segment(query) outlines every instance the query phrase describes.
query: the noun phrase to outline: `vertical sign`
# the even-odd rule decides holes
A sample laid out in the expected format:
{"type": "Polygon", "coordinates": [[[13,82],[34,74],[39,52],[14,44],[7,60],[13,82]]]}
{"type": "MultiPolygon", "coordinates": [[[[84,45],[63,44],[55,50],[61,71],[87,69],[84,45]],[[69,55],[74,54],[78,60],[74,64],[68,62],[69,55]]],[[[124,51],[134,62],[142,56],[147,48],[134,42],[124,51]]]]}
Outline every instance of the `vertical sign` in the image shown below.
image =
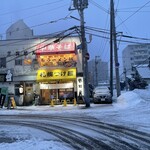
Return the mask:
{"type": "Polygon", "coordinates": [[[77,96],[84,96],[84,82],[83,84],[84,80],[83,82],[83,77],[77,77],[77,96]]]}

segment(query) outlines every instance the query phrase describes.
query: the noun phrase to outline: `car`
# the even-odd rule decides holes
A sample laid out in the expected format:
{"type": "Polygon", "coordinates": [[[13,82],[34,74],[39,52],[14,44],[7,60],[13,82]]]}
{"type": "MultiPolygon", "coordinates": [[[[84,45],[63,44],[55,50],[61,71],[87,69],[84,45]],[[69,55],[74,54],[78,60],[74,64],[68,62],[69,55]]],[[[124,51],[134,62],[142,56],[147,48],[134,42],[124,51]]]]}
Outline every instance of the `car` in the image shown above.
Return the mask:
{"type": "Polygon", "coordinates": [[[104,86],[100,86],[96,87],[93,91],[93,103],[112,103],[112,97],[110,91],[110,89],[108,87],[104,86]]]}

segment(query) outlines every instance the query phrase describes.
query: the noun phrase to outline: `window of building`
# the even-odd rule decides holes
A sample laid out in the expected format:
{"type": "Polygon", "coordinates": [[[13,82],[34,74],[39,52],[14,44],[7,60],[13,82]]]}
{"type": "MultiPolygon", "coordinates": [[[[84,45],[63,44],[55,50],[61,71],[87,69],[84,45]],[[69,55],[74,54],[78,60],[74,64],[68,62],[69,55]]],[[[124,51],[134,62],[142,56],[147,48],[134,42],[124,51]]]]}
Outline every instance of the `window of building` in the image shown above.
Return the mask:
{"type": "Polygon", "coordinates": [[[15,65],[22,65],[22,59],[16,59],[15,61],[15,65]]]}
{"type": "Polygon", "coordinates": [[[147,54],[148,51],[146,50],[136,50],[138,51],[134,51],[135,56],[136,55],[140,55],[147,54]]]}
{"type": "Polygon", "coordinates": [[[15,84],[15,94],[16,96],[20,95],[19,90],[20,84],[15,84]]]}
{"type": "Polygon", "coordinates": [[[7,56],[11,56],[11,51],[8,51],[7,54],[7,56]]]}
{"type": "Polygon", "coordinates": [[[33,87],[33,84],[31,83],[26,83],[26,85],[24,86],[29,87],[33,87]]]}
{"type": "Polygon", "coordinates": [[[0,58],[0,68],[6,68],[6,57],[2,57],[4,58],[0,58]]]}

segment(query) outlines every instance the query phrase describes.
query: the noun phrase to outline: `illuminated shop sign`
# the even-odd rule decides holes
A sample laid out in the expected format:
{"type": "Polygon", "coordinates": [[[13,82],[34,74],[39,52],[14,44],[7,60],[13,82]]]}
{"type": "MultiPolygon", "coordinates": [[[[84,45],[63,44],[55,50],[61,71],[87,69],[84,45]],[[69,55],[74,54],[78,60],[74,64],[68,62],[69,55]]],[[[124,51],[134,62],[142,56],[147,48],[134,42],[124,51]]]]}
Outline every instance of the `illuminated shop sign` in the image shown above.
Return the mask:
{"type": "Polygon", "coordinates": [[[32,63],[32,59],[27,58],[25,59],[24,60],[24,64],[27,65],[31,65],[32,63]]]}
{"type": "Polygon", "coordinates": [[[40,89],[62,89],[73,88],[73,82],[69,83],[65,83],[53,84],[40,84],[40,89]]]}
{"type": "Polygon", "coordinates": [[[76,68],[71,68],[69,69],[59,69],[49,70],[41,69],[43,70],[38,70],[37,75],[37,81],[45,81],[54,80],[69,79],[76,79],[76,68]]]}
{"type": "Polygon", "coordinates": [[[37,57],[39,63],[41,67],[44,66],[55,67],[59,66],[57,67],[76,67],[77,62],[77,58],[75,54],[71,53],[73,54],[60,54],[44,55],[39,55],[39,57],[37,57]]]}
{"type": "Polygon", "coordinates": [[[36,54],[39,55],[45,55],[54,53],[58,54],[56,53],[75,53],[76,46],[75,42],[64,42],[60,43],[55,43],[48,45],[49,44],[45,44],[41,43],[43,44],[38,44],[36,48],[36,54]]]}

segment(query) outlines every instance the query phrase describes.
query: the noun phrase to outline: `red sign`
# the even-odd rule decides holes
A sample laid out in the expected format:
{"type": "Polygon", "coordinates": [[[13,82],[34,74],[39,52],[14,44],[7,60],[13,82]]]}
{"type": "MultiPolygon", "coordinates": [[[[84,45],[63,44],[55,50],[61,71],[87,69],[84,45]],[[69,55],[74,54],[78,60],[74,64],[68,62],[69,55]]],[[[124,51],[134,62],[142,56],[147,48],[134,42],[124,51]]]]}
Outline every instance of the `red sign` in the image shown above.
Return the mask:
{"type": "Polygon", "coordinates": [[[36,50],[36,54],[39,55],[55,54],[58,54],[56,53],[60,54],[71,53],[75,53],[75,51],[76,47],[75,42],[64,42],[60,43],[54,43],[49,45],[47,44],[42,44],[44,43],[37,45],[36,50]]]}

